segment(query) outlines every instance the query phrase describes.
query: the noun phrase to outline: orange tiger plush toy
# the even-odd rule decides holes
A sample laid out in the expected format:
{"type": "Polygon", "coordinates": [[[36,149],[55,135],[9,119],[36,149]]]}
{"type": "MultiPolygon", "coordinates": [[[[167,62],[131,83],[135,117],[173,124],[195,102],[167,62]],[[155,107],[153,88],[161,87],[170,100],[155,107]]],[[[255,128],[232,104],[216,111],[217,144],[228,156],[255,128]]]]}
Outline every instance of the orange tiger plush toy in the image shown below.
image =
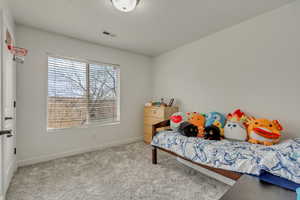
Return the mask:
{"type": "Polygon", "coordinates": [[[249,117],[247,124],[248,124],[248,128],[247,129],[249,138],[248,142],[255,144],[261,144],[269,146],[275,144],[279,142],[281,136],[281,132],[283,129],[281,125],[278,120],[275,120],[271,121],[267,119],[256,119],[252,117],[250,119],[249,117]]]}

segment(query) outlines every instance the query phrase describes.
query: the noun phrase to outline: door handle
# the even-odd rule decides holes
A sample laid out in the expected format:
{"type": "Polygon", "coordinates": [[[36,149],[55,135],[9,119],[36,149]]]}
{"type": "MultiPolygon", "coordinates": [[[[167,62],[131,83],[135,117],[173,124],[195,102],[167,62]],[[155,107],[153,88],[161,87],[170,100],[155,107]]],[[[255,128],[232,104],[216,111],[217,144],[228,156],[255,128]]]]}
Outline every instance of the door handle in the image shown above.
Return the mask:
{"type": "Polygon", "coordinates": [[[13,117],[5,117],[4,120],[13,120],[13,117]]]}
{"type": "Polygon", "coordinates": [[[0,131],[0,136],[3,135],[7,135],[7,137],[12,137],[13,135],[12,134],[12,130],[4,130],[0,131]]]}

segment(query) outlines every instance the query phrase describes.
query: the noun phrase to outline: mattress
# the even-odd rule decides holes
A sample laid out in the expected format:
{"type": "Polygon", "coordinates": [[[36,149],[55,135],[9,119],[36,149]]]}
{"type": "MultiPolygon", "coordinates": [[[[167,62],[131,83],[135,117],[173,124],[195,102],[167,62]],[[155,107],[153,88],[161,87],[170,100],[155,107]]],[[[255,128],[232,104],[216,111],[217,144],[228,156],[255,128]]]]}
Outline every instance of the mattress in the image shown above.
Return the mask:
{"type": "Polygon", "coordinates": [[[232,171],[260,176],[262,173],[267,172],[271,174],[291,181],[300,184],[300,138],[286,140],[276,145],[270,146],[266,146],[244,142],[224,140],[218,141],[207,140],[200,138],[186,137],[175,131],[161,131],[153,139],[151,145],[159,147],[168,150],[193,161],[197,163],[213,167],[232,171]]]}

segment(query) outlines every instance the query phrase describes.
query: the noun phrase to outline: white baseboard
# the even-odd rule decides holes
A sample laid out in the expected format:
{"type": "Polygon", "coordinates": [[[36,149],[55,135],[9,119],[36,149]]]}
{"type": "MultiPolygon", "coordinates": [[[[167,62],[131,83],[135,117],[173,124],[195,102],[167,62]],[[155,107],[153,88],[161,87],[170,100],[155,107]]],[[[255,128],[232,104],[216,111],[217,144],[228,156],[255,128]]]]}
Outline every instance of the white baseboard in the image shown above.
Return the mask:
{"type": "Polygon", "coordinates": [[[17,170],[17,163],[15,159],[14,160],[10,165],[11,166],[9,166],[7,171],[3,171],[4,175],[4,178],[5,176],[7,180],[3,181],[3,190],[1,195],[0,193],[0,200],[5,200],[6,198],[6,194],[9,187],[11,181],[14,175],[17,170]],[[6,182],[7,181],[9,182],[6,182]]]}
{"type": "Polygon", "coordinates": [[[226,177],[223,176],[217,173],[211,171],[205,168],[199,166],[180,158],[177,158],[177,160],[183,164],[196,170],[210,177],[215,179],[228,185],[233,186],[235,183],[235,181],[226,177]]]}
{"type": "Polygon", "coordinates": [[[143,137],[132,137],[134,138],[130,138],[123,140],[121,140],[105,144],[88,148],[79,149],[61,153],[48,155],[42,156],[37,157],[23,160],[19,160],[18,163],[17,161],[18,167],[30,165],[48,161],[60,158],[71,156],[88,152],[90,152],[103,149],[110,147],[126,144],[128,144],[134,142],[142,141],[143,139],[143,137]]]}

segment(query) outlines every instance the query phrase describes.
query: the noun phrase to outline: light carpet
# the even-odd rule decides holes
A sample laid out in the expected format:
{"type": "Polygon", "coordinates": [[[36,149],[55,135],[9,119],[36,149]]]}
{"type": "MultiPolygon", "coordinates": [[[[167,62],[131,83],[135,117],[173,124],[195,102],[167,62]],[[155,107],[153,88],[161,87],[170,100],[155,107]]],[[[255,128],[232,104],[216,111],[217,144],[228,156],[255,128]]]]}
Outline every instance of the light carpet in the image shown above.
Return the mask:
{"type": "Polygon", "coordinates": [[[192,200],[196,199],[203,200],[218,200],[230,187],[181,164],[172,156],[158,150],[158,165],[152,165],[151,160],[151,148],[143,142],[134,143],[69,157],[24,167],[19,168],[11,183],[7,196],[7,200],[122,200],[152,200],[156,199],[167,200],[192,200]]]}

